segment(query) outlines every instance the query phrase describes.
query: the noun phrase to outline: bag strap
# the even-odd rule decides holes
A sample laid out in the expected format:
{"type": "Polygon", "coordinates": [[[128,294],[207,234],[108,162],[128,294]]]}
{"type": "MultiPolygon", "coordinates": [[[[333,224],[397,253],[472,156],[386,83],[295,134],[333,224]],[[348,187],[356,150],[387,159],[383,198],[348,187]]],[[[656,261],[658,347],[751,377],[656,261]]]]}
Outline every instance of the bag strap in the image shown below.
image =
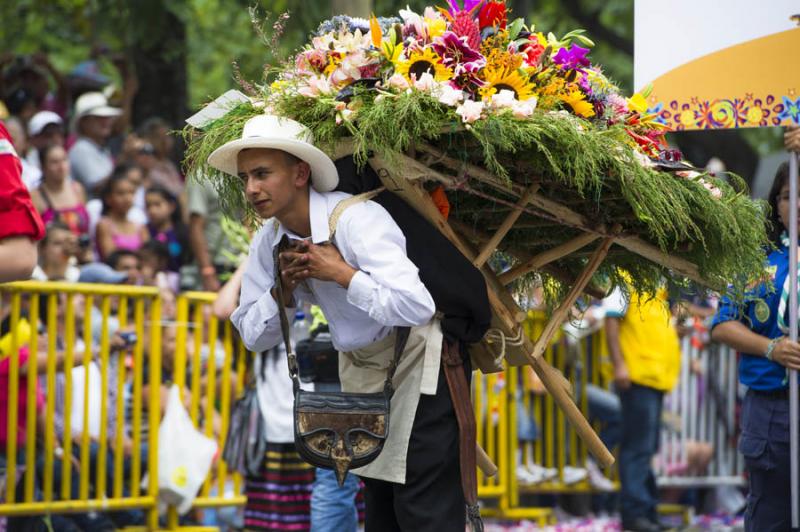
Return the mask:
{"type": "Polygon", "coordinates": [[[457,421],[459,432],[459,457],[462,489],[466,504],[467,516],[472,532],[483,532],[484,528],[480,515],[477,494],[476,463],[476,422],[470,396],[470,388],[465,375],[462,358],[457,344],[452,343],[445,339],[443,343],[443,347],[441,360],[457,421]]]}
{"type": "Polygon", "coordinates": [[[349,197],[339,202],[334,208],[329,218],[329,240],[332,240],[338,224],[339,219],[344,211],[351,206],[360,203],[370,200],[385,190],[385,187],[379,187],[377,189],[349,197]]]}
{"type": "Polygon", "coordinates": [[[291,341],[290,328],[285,306],[279,257],[280,253],[289,247],[289,241],[288,236],[284,234],[281,240],[273,249],[273,258],[275,274],[274,284],[277,290],[277,300],[279,311],[279,316],[284,344],[287,355],[288,369],[293,382],[293,389],[295,396],[300,389],[299,372],[296,355],[292,348],[291,341]]]}

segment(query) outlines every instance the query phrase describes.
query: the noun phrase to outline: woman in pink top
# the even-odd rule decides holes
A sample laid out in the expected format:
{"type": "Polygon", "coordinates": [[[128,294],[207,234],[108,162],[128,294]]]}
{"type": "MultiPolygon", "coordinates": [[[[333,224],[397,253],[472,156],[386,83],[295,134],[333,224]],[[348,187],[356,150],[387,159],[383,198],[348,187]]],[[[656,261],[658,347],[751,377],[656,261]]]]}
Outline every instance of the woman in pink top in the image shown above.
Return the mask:
{"type": "Polygon", "coordinates": [[[69,162],[66,152],[61,145],[50,145],[39,149],[39,155],[42,171],[42,184],[31,192],[31,198],[45,225],[53,221],[61,222],[71,230],[75,236],[88,235],[89,229],[89,217],[86,207],[86,197],[82,185],[69,177],[69,162]]]}
{"type": "Polygon", "coordinates": [[[116,168],[109,179],[101,195],[103,204],[103,215],[98,223],[96,230],[96,244],[100,256],[103,260],[116,250],[138,251],[142,244],[150,238],[145,226],[127,220],[127,214],[133,204],[135,189],[134,185],[128,178],[128,172],[135,170],[133,166],[121,165],[116,168]]]}

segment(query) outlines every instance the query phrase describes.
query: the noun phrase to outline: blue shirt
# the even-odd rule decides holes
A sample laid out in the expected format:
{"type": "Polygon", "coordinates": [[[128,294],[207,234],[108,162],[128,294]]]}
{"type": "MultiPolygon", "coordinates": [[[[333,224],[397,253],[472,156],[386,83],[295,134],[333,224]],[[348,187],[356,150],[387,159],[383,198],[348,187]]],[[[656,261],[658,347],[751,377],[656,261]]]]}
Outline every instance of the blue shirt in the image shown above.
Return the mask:
{"type": "MultiPolygon", "coordinates": [[[[784,335],[778,325],[778,312],[781,294],[785,280],[789,272],[789,259],[788,248],[782,245],[769,254],[765,272],[768,279],[747,291],[748,301],[744,306],[736,305],[727,295],[721,299],[719,307],[711,325],[712,329],[719,324],[728,321],[740,321],[754,332],[771,339],[784,335]]],[[[769,360],[761,354],[742,353],[738,365],[740,382],[752,389],[766,391],[785,388],[786,368],[775,362],[769,360]]],[[[788,323],[788,310],[785,323],[788,323]]]]}

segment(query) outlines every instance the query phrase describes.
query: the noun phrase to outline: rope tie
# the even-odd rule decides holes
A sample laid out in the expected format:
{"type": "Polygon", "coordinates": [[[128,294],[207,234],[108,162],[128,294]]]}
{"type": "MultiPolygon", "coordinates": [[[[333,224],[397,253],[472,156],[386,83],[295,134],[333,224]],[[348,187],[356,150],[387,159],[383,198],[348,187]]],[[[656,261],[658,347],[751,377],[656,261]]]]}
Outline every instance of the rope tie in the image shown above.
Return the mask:
{"type": "Polygon", "coordinates": [[[520,346],[524,344],[522,327],[518,327],[516,334],[512,337],[508,337],[500,328],[492,328],[487,331],[485,338],[492,354],[496,365],[501,364],[506,355],[506,345],[516,346],[520,346]],[[496,342],[500,343],[501,347],[499,355],[490,346],[496,342]]]}

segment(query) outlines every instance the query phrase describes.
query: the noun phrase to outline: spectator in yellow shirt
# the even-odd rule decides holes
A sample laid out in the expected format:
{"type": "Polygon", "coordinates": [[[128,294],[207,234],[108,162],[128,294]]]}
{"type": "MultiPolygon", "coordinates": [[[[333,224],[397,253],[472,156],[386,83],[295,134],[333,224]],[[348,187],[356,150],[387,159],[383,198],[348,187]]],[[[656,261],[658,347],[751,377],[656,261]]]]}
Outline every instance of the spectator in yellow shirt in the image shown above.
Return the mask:
{"type": "Polygon", "coordinates": [[[680,350],[677,332],[672,323],[665,289],[661,289],[654,295],[632,292],[627,296],[618,288],[603,302],[606,309],[606,334],[609,352],[614,368],[614,387],[620,398],[622,410],[622,433],[620,445],[619,466],[621,487],[620,500],[623,530],[654,532],[660,530],[656,509],[658,498],[655,477],[651,467],[651,460],[658,448],[663,397],[677,382],[680,363],[680,350]]]}

